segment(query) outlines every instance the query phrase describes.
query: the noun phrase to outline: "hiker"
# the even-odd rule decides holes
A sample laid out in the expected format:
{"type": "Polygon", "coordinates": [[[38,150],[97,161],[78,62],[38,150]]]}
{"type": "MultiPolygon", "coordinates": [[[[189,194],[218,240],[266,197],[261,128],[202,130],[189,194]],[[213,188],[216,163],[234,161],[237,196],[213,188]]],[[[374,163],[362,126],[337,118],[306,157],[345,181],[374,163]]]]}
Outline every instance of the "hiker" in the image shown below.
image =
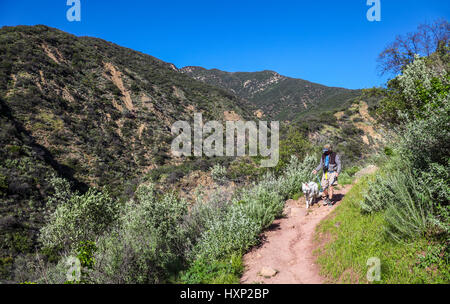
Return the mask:
{"type": "Polygon", "coordinates": [[[335,152],[332,151],[332,147],[330,144],[326,144],[323,149],[323,152],[320,163],[317,168],[313,172],[313,174],[316,175],[318,171],[322,169],[323,173],[322,177],[321,184],[323,191],[322,193],[323,205],[333,205],[333,188],[337,183],[337,178],[341,171],[341,163],[339,155],[335,152]]]}

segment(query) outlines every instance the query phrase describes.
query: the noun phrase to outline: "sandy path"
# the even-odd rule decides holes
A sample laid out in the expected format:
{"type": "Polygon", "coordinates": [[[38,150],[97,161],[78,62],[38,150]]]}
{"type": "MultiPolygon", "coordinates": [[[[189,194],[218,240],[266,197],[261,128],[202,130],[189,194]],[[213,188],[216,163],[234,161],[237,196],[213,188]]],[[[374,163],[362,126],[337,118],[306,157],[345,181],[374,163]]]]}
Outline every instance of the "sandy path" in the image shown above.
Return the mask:
{"type": "Polygon", "coordinates": [[[334,198],[338,200],[334,207],[322,206],[322,200],[314,205],[307,211],[305,205],[305,201],[303,197],[297,201],[289,200],[286,202],[285,211],[286,217],[275,221],[263,235],[263,240],[261,245],[254,248],[244,256],[245,271],[241,279],[241,283],[262,283],[275,284],[279,283],[290,284],[316,284],[323,283],[324,279],[319,274],[319,269],[315,262],[315,257],[312,252],[315,248],[313,241],[316,225],[330,213],[341,201],[343,197],[352,186],[348,185],[337,191],[334,198]],[[278,271],[274,277],[268,278],[264,278],[258,274],[263,267],[269,267],[278,271]]]}

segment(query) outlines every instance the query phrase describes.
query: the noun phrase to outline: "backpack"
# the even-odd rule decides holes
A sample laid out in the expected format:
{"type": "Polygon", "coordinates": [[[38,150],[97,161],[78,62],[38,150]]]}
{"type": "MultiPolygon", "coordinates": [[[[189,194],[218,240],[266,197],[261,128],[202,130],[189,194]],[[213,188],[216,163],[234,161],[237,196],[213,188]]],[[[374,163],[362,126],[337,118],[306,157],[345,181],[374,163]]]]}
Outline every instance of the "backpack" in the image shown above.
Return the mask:
{"type": "MultiPolygon", "coordinates": [[[[335,160],[336,158],[336,154],[337,156],[336,152],[331,152],[331,154],[329,154],[329,162],[328,166],[330,165],[334,165],[336,164],[335,160]]],[[[328,167],[325,166],[325,159],[326,155],[324,154],[322,154],[322,162],[324,165],[324,170],[327,170],[328,172],[328,167]]]]}

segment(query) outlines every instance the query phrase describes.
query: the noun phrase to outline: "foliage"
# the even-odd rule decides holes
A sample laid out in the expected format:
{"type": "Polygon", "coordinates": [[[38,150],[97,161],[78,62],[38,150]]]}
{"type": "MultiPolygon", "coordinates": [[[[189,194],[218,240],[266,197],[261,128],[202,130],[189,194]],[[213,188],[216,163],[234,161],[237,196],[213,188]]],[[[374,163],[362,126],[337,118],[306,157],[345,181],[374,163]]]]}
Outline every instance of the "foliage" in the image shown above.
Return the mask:
{"type": "Polygon", "coordinates": [[[0,260],[0,275],[5,276],[10,273],[11,269],[13,265],[13,258],[9,256],[10,257],[1,257],[0,260]]]}
{"type": "Polygon", "coordinates": [[[66,192],[60,192],[58,187],[53,199],[57,198],[61,200],[55,210],[50,216],[47,224],[41,230],[40,240],[44,246],[52,248],[59,248],[70,249],[73,245],[83,241],[88,241],[93,240],[100,234],[104,232],[116,219],[118,215],[119,207],[118,203],[106,192],[101,192],[93,188],[89,189],[87,193],[81,195],[76,193],[69,197],[66,192]]]}
{"type": "Polygon", "coordinates": [[[227,171],[225,167],[220,165],[221,164],[215,164],[211,170],[211,175],[214,181],[221,183],[224,182],[226,177],[227,171]]]}
{"type": "Polygon", "coordinates": [[[92,269],[95,264],[95,261],[94,254],[97,249],[95,242],[89,241],[81,241],[79,245],[77,258],[80,260],[81,266],[90,269],[92,269]]]}
{"type": "Polygon", "coordinates": [[[413,238],[419,236],[423,236],[430,229],[430,217],[432,217],[433,208],[430,196],[420,188],[411,173],[406,170],[402,172],[397,171],[389,176],[391,190],[394,195],[390,200],[383,199],[386,203],[386,208],[385,218],[388,225],[388,231],[394,239],[399,240],[406,237],[413,238]]]}
{"type": "Polygon", "coordinates": [[[184,239],[180,224],[187,212],[187,206],[185,202],[176,198],[174,194],[167,194],[160,198],[156,197],[152,185],[142,185],[137,189],[136,198],[126,203],[118,220],[118,224],[108,233],[97,239],[97,250],[94,255],[96,263],[93,270],[90,274],[90,279],[95,282],[112,283],[160,283],[165,281],[183,257],[183,246],[184,239]]]}
{"type": "Polygon", "coordinates": [[[448,62],[448,57],[436,53],[426,58],[415,57],[415,60],[403,68],[403,73],[389,83],[390,93],[381,104],[380,111],[395,128],[396,135],[385,153],[389,158],[378,175],[370,181],[359,204],[363,212],[384,219],[383,227],[389,240],[394,239],[400,244],[408,243],[423,249],[426,242],[431,243],[427,254],[413,267],[420,275],[418,282],[431,280],[448,281],[449,270],[447,253],[449,245],[450,210],[449,203],[450,186],[449,177],[450,162],[448,158],[450,151],[450,116],[448,62]],[[428,275],[429,268],[424,261],[432,261],[433,268],[439,270],[428,275]],[[439,248],[443,254],[436,255],[433,248],[439,248]]]}
{"type": "Polygon", "coordinates": [[[425,228],[425,223],[440,226],[439,231],[448,225],[449,221],[447,214],[450,187],[448,175],[449,164],[448,155],[450,151],[449,140],[450,136],[449,123],[449,106],[448,102],[441,108],[433,109],[429,108],[422,113],[428,118],[408,121],[401,132],[402,136],[395,145],[395,152],[390,161],[386,164],[382,174],[378,175],[374,181],[370,182],[370,186],[361,203],[362,209],[367,212],[373,212],[388,208],[389,210],[386,214],[388,220],[395,229],[405,235],[411,236],[417,231],[417,227],[421,227],[421,233],[425,228]],[[403,231],[410,228],[410,232],[403,231]],[[432,214],[427,216],[427,212],[432,214]]]}
{"type": "Polygon", "coordinates": [[[354,166],[349,168],[344,168],[344,169],[339,175],[339,184],[342,185],[347,185],[352,183],[354,179],[354,175],[361,169],[358,166],[354,166]]]}
{"type": "MultiPolygon", "coordinates": [[[[314,156],[308,155],[301,162],[296,156],[292,156],[290,162],[278,180],[278,188],[277,190],[283,199],[287,199],[291,197],[296,193],[300,192],[302,183],[311,181],[313,177],[311,173],[317,164],[317,160],[314,156]]],[[[270,184],[270,178],[268,182],[263,181],[262,185],[270,184]]]]}
{"type": "MultiPolygon", "coordinates": [[[[218,120],[223,117],[223,112],[232,110],[246,120],[251,115],[238,98],[216,87],[208,86],[180,73],[171,65],[155,58],[102,40],[88,37],[78,37],[43,25],[33,26],[1,27],[0,32],[0,195],[2,202],[0,206],[0,218],[7,217],[9,221],[0,230],[0,256],[20,254],[4,242],[8,234],[17,233],[31,236],[32,244],[24,254],[40,249],[37,235],[45,222],[44,214],[55,210],[47,210],[46,203],[53,190],[49,182],[51,176],[55,175],[70,181],[72,190],[85,194],[89,186],[110,187],[111,196],[124,200],[128,200],[128,193],[124,194],[128,181],[140,178],[151,168],[164,164],[174,164],[170,152],[170,126],[174,118],[188,121],[191,117],[190,106],[203,113],[205,118],[218,120]],[[122,100],[127,96],[124,90],[128,92],[133,106],[127,109],[122,100]],[[114,69],[123,84],[118,86],[113,77],[114,69]]],[[[180,176],[173,175],[172,181],[180,176]]]]}
{"type": "Polygon", "coordinates": [[[378,111],[379,116],[385,121],[398,124],[403,122],[408,119],[423,119],[428,107],[432,109],[443,107],[448,99],[448,94],[450,87],[450,77],[444,68],[436,64],[435,59],[428,64],[429,59],[416,56],[414,61],[405,67],[402,74],[391,80],[388,84],[388,96],[380,104],[378,111]]]}
{"type": "Polygon", "coordinates": [[[259,184],[241,193],[238,201],[235,201],[236,208],[242,211],[242,213],[248,216],[252,221],[258,225],[259,230],[262,230],[268,227],[273,222],[276,217],[281,217],[284,205],[284,200],[277,192],[271,191],[259,184]]]}
{"type": "MultiPolygon", "coordinates": [[[[436,260],[437,255],[430,252],[430,248],[438,245],[430,245],[430,241],[423,236],[417,236],[406,244],[402,242],[394,242],[388,236],[385,231],[387,224],[383,211],[366,214],[362,214],[359,202],[363,199],[363,195],[369,186],[368,181],[373,180],[373,175],[361,179],[346,195],[342,202],[335,210],[332,216],[322,221],[317,229],[317,237],[319,242],[328,240],[325,245],[319,247],[317,251],[318,257],[318,263],[321,267],[321,274],[327,277],[330,282],[343,283],[367,283],[366,274],[368,270],[367,262],[370,257],[379,257],[381,264],[381,281],[372,283],[391,284],[416,283],[422,284],[431,283],[450,283],[448,258],[436,260]],[[424,256],[428,256],[430,264],[426,266],[422,261],[424,256]]],[[[446,251],[443,248],[440,252],[446,251]]]]}
{"type": "Polygon", "coordinates": [[[190,208],[190,212],[185,216],[182,225],[183,232],[185,237],[185,251],[187,252],[191,251],[193,246],[197,243],[203,232],[205,232],[208,228],[208,223],[216,221],[220,221],[227,216],[230,205],[230,203],[226,198],[225,194],[221,191],[216,191],[211,194],[207,200],[200,195],[197,196],[197,202],[190,208]]]}
{"type": "Polygon", "coordinates": [[[228,267],[223,267],[223,262],[227,257],[235,255],[239,257],[251,246],[256,244],[258,234],[272,223],[275,218],[282,215],[284,204],[284,199],[297,192],[301,189],[301,183],[307,180],[316,162],[314,157],[308,156],[302,161],[293,155],[290,162],[278,178],[272,173],[267,173],[258,181],[247,187],[241,189],[235,194],[231,204],[216,197],[212,197],[208,203],[198,202],[194,206],[183,224],[187,242],[193,246],[188,246],[189,257],[192,262],[190,267],[182,276],[182,281],[193,283],[217,282],[216,273],[222,274],[221,282],[225,276],[225,282],[231,282],[233,277],[228,267]],[[210,276],[205,273],[211,271],[210,276]]]}
{"type": "Polygon", "coordinates": [[[380,173],[381,174],[376,175],[374,179],[368,181],[368,186],[366,192],[364,193],[363,200],[361,200],[360,205],[363,212],[368,213],[380,211],[386,209],[387,203],[385,202],[395,199],[395,194],[391,189],[390,180],[380,173]]]}
{"type": "Polygon", "coordinates": [[[293,200],[296,201],[305,194],[302,193],[304,192],[301,192],[294,194],[292,197],[293,200]]]}
{"type": "Polygon", "coordinates": [[[283,136],[279,144],[280,148],[279,153],[279,161],[273,171],[280,173],[284,167],[285,168],[291,159],[292,154],[301,160],[307,155],[307,154],[311,152],[312,148],[310,143],[305,137],[299,128],[290,127],[283,136]]]}
{"type": "Polygon", "coordinates": [[[403,68],[414,60],[414,55],[418,54],[422,56],[428,56],[448,45],[449,41],[449,36],[450,26],[447,20],[437,20],[430,24],[423,24],[419,25],[416,32],[410,33],[405,36],[397,36],[394,42],[388,45],[379,56],[378,60],[382,73],[390,72],[397,73],[401,72],[403,68]]]}
{"type": "Polygon", "coordinates": [[[207,230],[203,232],[198,242],[190,254],[191,259],[203,259],[211,261],[224,258],[236,252],[240,254],[243,254],[245,250],[257,243],[257,237],[260,230],[257,224],[250,218],[239,208],[230,208],[225,216],[222,220],[210,221],[206,224],[208,228],[207,230]]]}
{"type": "Polygon", "coordinates": [[[189,284],[238,284],[240,281],[240,277],[244,269],[241,256],[233,254],[230,258],[217,261],[207,261],[199,259],[193,262],[189,269],[182,274],[180,279],[182,283],[189,284]]]}
{"type": "Polygon", "coordinates": [[[273,71],[249,72],[235,72],[231,73],[215,69],[209,70],[199,67],[185,67],[180,71],[196,79],[199,79],[205,83],[221,88],[237,96],[248,104],[255,110],[262,110],[263,113],[274,120],[296,120],[303,116],[309,116],[318,109],[324,109],[328,111],[331,108],[342,105],[359,94],[359,90],[350,90],[342,88],[329,87],[303,80],[282,76],[273,71]]]}
{"type": "Polygon", "coordinates": [[[266,168],[258,167],[254,158],[242,157],[243,158],[238,158],[231,162],[228,168],[227,173],[227,178],[237,182],[254,181],[263,174],[266,168]]]}
{"type": "Polygon", "coordinates": [[[425,269],[433,267],[436,265],[440,269],[441,269],[447,272],[443,273],[445,277],[450,278],[450,269],[448,266],[450,263],[450,252],[449,247],[444,244],[436,244],[427,246],[426,250],[424,255],[419,255],[418,262],[418,267],[425,269]]]}

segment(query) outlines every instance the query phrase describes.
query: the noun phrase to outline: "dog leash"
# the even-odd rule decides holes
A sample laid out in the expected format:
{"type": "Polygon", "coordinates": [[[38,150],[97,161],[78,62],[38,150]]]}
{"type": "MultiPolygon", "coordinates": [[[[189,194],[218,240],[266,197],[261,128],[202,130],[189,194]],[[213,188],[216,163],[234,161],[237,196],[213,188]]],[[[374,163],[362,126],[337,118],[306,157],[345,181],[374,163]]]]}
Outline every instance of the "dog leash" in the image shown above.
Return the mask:
{"type": "Polygon", "coordinates": [[[319,183],[318,183],[320,187],[320,190],[318,191],[322,192],[327,188],[323,189],[322,190],[321,182],[317,174],[316,177],[319,183]]]}

